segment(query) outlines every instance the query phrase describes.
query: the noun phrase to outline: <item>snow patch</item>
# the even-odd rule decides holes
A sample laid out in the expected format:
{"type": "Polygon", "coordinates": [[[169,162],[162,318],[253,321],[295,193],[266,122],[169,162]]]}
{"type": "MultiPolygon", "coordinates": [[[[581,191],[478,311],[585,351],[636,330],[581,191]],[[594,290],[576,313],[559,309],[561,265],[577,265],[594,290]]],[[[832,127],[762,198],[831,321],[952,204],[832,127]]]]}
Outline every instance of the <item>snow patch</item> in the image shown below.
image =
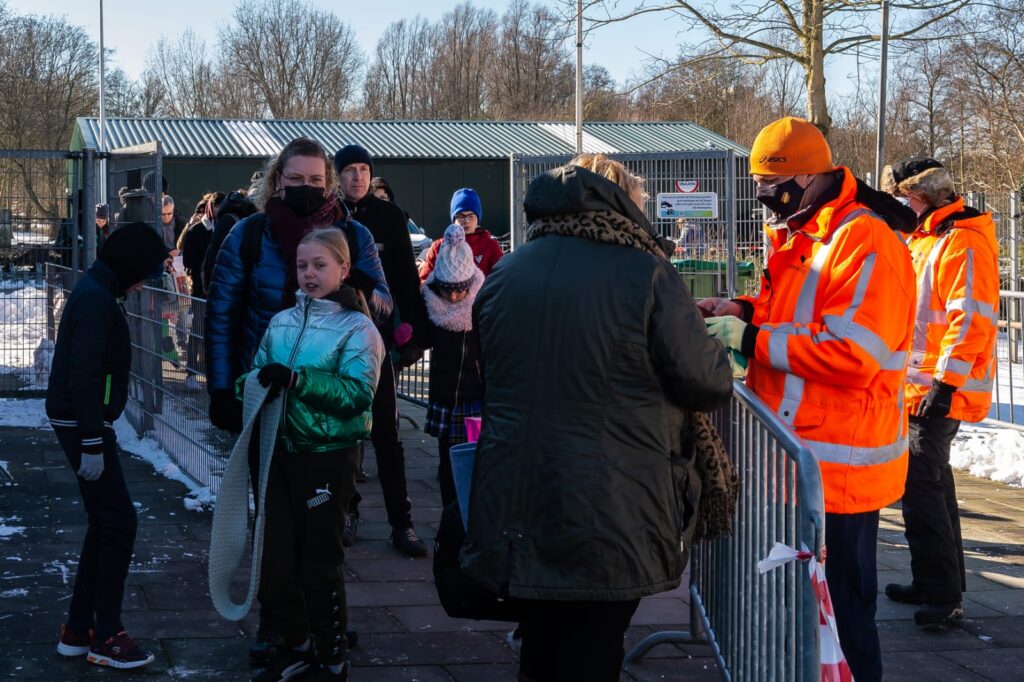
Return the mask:
{"type": "MultiPolygon", "coordinates": [[[[26,527],[20,526],[8,525],[8,522],[14,522],[22,520],[19,516],[14,515],[12,516],[0,516],[0,541],[4,541],[15,535],[18,535],[24,533],[26,527]]],[[[1,463],[6,465],[6,462],[1,463]]]]}
{"type": "Polygon", "coordinates": [[[1015,428],[1001,427],[982,422],[978,424],[962,424],[958,434],[951,446],[950,463],[954,468],[963,470],[973,475],[1017,487],[1024,487],[1024,431],[1015,428]]]}
{"type": "Polygon", "coordinates": [[[27,596],[29,591],[25,588],[15,588],[8,590],[0,591],[0,598],[9,598],[27,596]]]}
{"type": "MultiPolygon", "coordinates": [[[[50,428],[49,421],[45,413],[45,399],[0,399],[0,427],[50,428]]],[[[6,465],[6,461],[1,464],[6,465]]]]}

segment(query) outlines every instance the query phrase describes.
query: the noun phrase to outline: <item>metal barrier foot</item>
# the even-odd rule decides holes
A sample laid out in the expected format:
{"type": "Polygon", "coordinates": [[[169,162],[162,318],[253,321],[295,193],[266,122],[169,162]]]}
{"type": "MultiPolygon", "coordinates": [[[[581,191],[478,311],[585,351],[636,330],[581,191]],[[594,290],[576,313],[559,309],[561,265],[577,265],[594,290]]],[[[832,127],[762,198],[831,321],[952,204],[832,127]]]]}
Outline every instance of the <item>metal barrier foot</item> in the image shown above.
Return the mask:
{"type": "Polygon", "coordinates": [[[625,656],[625,662],[630,663],[636,663],[655,647],[661,644],[669,643],[674,644],[686,644],[703,643],[704,640],[699,640],[693,637],[689,631],[664,631],[654,633],[646,637],[634,646],[625,656]]]}

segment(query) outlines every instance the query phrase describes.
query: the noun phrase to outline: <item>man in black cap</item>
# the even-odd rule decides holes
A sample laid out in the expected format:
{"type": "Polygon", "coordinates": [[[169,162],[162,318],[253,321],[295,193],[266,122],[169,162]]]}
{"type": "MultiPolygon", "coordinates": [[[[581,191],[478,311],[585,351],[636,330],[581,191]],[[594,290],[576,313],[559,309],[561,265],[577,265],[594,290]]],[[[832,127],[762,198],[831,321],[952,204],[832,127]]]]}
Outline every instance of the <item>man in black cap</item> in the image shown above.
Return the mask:
{"type": "Polygon", "coordinates": [[[116,436],[111,423],[120,417],[127,401],[132,349],[127,319],[118,299],[161,272],[169,251],[151,226],[138,222],[124,226],[110,236],[101,254],[70,293],[60,319],[45,403],[46,413],[71,468],[75,471],[88,523],[66,622],[62,627],[57,652],[65,656],[87,655],[88,662],[123,669],[136,668],[154,661],[154,656],[138,647],[121,624],[122,597],[136,538],[137,518],[119,462],[116,436]]]}
{"type": "MultiPolygon", "coordinates": [[[[396,371],[413,363],[421,357],[426,323],[425,305],[419,289],[419,280],[404,213],[397,205],[378,198],[368,191],[373,173],[373,161],[368,151],[360,145],[349,145],[337,151],[334,160],[344,204],[353,217],[369,229],[375,240],[386,279],[394,301],[395,315],[380,328],[386,347],[397,352],[399,368],[395,367],[389,354],[384,361],[373,405],[373,425],[371,435],[389,522],[392,527],[391,540],[395,547],[409,556],[426,557],[427,548],[414,532],[405,474],[403,444],[399,437],[396,386],[396,371]],[[412,326],[412,340],[402,339],[396,344],[395,329],[400,322],[412,326]]],[[[357,504],[361,498],[357,491],[352,501],[342,540],[349,544],[354,541],[359,517],[357,504]]],[[[372,293],[373,282],[349,281],[358,288],[368,288],[367,297],[372,293]]]]}
{"type": "Polygon", "coordinates": [[[98,255],[106,240],[110,236],[111,230],[109,219],[109,206],[103,202],[95,206],[96,251],[98,255]]]}

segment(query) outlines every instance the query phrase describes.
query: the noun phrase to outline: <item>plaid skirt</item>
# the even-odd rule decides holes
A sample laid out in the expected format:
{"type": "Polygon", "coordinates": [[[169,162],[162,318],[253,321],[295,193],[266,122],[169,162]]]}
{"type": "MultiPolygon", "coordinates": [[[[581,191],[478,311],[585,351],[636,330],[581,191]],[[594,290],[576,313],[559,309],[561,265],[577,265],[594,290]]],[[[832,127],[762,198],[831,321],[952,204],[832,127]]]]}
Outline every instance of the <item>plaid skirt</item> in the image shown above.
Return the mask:
{"type": "Polygon", "coordinates": [[[424,425],[424,432],[438,438],[446,435],[451,445],[467,442],[465,424],[465,417],[479,417],[482,413],[482,403],[478,401],[458,404],[454,406],[428,402],[426,419],[424,425]]]}

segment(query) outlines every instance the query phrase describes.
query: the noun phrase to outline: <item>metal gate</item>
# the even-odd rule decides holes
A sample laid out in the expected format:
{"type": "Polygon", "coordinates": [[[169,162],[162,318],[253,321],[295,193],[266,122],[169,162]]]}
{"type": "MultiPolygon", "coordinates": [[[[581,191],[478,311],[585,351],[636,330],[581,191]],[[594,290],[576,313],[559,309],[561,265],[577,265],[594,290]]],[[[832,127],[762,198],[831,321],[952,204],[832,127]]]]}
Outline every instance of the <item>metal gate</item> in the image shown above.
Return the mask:
{"type": "MultiPolygon", "coordinates": [[[[699,151],[644,153],[608,153],[607,157],[620,161],[632,172],[643,178],[649,197],[643,210],[659,235],[676,241],[677,247],[673,260],[696,297],[756,293],[757,279],[763,259],[762,212],[754,197],[754,184],[749,175],[747,157],[738,155],[732,150],[703,150],[699,151]],[[717,218],[687,218],[659,217],[658,194],[680,192],[680,184],[687,189],[717,194],[717,218]]],[[[510,158],[511,208],[510,220],[513,249],[525,243],[528,228],[523,203],[529,184],[537,174],[570,162],[571,155],[523,156],[512,154],[510,158]]]]}

